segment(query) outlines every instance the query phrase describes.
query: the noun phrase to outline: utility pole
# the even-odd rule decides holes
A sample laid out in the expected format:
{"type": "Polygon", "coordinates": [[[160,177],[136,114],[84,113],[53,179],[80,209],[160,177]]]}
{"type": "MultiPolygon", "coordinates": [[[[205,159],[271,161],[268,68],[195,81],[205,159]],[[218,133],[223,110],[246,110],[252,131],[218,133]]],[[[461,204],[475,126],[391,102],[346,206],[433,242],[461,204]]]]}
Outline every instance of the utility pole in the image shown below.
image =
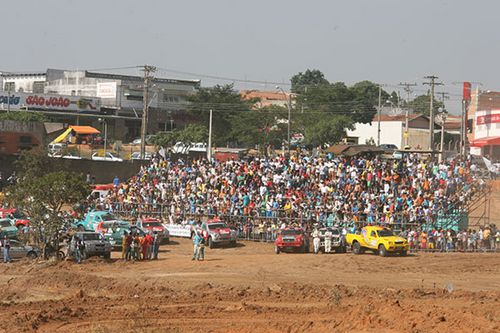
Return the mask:
{"type": "Polygon", "coordinates": [[[9,81],[8,88],[8,98],[7,105],[8,103],[7,108],[7,112],[10,112],[10,97],[12,84],[9,81]]]}
{"type": "Polygon", "coordinates": [[[409,83],[405,82],[403,83],[399,83],[400,86],[404,86],[404,91],[406,92],[407,96],[405,111],[405,130],[404,137],[405,147],[410,145],[409,144],[409,108],[410,96],[412,91],[410,87],[417,86],[417,84],[415,83],[409,83]]]}
{"type": "Polygon", "coordinates": [[[210,164],[211,160],[212,154],[211,155],[212,149],[212,127],[213,111],[214,110],[210,109],[209,118],[209,134],[208,141],[207,154],[207,158],[210,164]]]}
{"type": "Polygon", "coordinates": [[[150,74],[155,72],[156,70],[155,66],[144,65],[143,72],[144,70],[144,75],[143,98],[143,109],[141,129],[141,140],[140,151],[141,159],[145,159],[145,150],[147,130],[148,125],[149,101],[149,85],[151,81],[154,77],[150,74]]]}
{"type": "Polygon", "coordinates": [[[378,94],[378,100],[377,125],[377,146],[380,146],[380,139],[381,125],[380,120],[381,122],[381,108],[382,104],[381,99],[382,88],[380,84],[378,86],[379,89],[378,94]]]}
{"type": "MultiPolygon", "coordinates": [[[[434,111],[434,96],[435,86],[438,85],[443,85],[443,83],[435,82],[438,77],[433,75],[430,75],[423,78],[431,80],[429,81],[431,82],[425,82],[422,84],[426,85],[430,85],[431,87],[430,102],[430,114],[429,135],[429,150],[434,153],[434,122],[435,118],[434,111]]],[[[431,152],[432,156],[433,158],[433,154],[431,152]]]]}

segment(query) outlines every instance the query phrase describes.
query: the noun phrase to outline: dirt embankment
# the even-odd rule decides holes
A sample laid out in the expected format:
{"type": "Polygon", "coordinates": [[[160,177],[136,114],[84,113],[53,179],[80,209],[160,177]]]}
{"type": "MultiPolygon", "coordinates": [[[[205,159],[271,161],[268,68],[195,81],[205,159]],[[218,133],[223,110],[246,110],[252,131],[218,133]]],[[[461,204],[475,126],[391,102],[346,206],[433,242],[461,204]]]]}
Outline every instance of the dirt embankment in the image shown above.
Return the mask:
{"type": "Polygon", "coordinates": [[[65,262],[57,264],[20,262],[0,266],[0,286],[2,290],[0,332],[301,332],[305,331],[314,332],[499,332],[500,325],[500,254],[424,254],[401,258],[397,257],[383,258],[369,254],[358,256],[350,254],[317,255],[309,254],[273,254],[270,244],[245,243],[236,248],[207,250],[205,262],[194,262],[190,260],[191,245],[189,240],[178,240],[163,248],[158,261],[130,263],[92,259],[81,265],[65,262]]]}

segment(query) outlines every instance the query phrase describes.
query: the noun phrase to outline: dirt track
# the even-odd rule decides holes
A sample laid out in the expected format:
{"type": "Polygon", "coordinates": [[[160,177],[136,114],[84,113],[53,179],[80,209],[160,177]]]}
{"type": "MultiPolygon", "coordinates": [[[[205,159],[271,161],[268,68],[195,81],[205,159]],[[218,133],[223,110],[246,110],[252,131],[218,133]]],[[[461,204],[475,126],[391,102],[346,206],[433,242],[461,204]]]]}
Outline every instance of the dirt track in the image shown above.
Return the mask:
{"type": "Polygon", "coordinates": [[[191,245],[190,240],[176,239],[172,244],[164,246],[158,261],[130,263],[114,260],[107,262],[94,258],[81,265],[65,262],[57,264],[20,262],[0,266],[0,285],[2,290],[0,332],[34,331],[43,332],[300,332],[430,332],[498,332],[500,328],[500,254],[419,254],[403,258],[397,257],[383,258],[369,254],[358,256],[350,254],[315,255],[311,254],[274,254],[271,244],[245,243],[236,248],[207,250],[205,263],[190,261],[191,245]]]}

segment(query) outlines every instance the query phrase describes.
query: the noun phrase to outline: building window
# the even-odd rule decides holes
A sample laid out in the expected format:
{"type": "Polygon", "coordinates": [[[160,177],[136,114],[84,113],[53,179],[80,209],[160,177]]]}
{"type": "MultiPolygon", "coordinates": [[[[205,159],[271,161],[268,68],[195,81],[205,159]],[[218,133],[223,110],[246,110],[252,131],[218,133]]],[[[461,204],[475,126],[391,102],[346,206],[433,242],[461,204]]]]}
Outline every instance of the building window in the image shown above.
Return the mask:
{"type": "Polygon", "coordinates": [[[33,84],[33,93],[43,94],[44,92],[44,90],[45,82],[41,81],[35,81],[33,84]]]}
{"type": "Polygon", "coordinates": [[[15,91],[15,82],[5,82],[4,87],[4,91],[16,92],[15,91]]]}

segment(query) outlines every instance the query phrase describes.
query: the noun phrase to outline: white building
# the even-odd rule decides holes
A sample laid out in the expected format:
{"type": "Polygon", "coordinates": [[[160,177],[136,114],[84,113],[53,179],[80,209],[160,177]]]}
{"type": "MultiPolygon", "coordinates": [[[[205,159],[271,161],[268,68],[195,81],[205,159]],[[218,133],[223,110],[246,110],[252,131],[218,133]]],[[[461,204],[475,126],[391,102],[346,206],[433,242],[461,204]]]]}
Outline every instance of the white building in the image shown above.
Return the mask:
{"type": "MultiPolygon", "coordinates": [[[[405,135],[405,125],[406,119],[404,115],[380,115],[380,144],[393,144],[402,149],[407,145],[415,149],[429,149],[429,117],[418,114],[413,114],[408,116],[408,142],[406,142],[405,135]]],[[[352,143],[356,144],[377,143],[378,121],[378,116],[376,115],[370,124],[355,123],[355,130],[347,130],[347,140],[352,143]]],[[[439,130],[440,126],[436,124],[434,129],[439,130]]]]}
{"type": "MultiPolygon", "coordinates": [[[[107,118],[110,135],[115,138],[130,140],[139,137],[143,107],[144,80],[142,76],[121,75],[115,74],[91,72],[83,70],[67,70],[49,69],[44,73],[1,73],[3,93],[0,90],[0,108],[8,108],[26,109],[42,112],[49,115],[53,120],[71,125],[91,125],[95,127],[101,127],[98,118],[107,118]],[[59,96],[68,101],[67,105],[54,99],[59,96]],[[98,105],[96,109],[81,108],[89,105],[98,105]],[[34,99],[38,102],[42,99],[44,103],[31,103],[34,99]]],[[[184,112],[188,104],[187,97],[196,92],[200,84],[200,80],[182,80],[162,78],[154,78],[151,82],[149,92],[149,102],[148,133],[154,133],[161,130],[169,130],[188,121],[184,112]]]]}

